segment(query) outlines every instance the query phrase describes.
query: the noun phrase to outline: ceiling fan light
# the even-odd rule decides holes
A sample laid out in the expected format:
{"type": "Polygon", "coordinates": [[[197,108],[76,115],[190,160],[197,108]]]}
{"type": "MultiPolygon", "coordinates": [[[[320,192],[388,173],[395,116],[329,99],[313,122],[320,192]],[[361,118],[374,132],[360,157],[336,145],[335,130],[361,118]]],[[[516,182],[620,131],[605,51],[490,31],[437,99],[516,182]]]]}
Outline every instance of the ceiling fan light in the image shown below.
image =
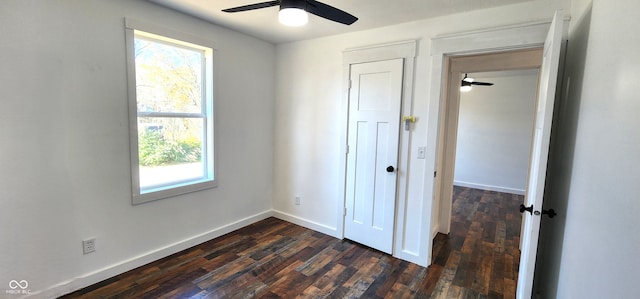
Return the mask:
{"type": "Polygon", "coordinates": [[[296,27],[305,25],[308,21],[308,14],[303,9],[297,8],[284,8],[279,11],[279,19],[280,23],[287,26],[291,26],[296,27]]]}
{"type": "Polygon", "coordinates": [[[468,92],[472,90],[472,86],[470,85],[463,85],[460,87],[460,91],[463,92],[468,92]]]}

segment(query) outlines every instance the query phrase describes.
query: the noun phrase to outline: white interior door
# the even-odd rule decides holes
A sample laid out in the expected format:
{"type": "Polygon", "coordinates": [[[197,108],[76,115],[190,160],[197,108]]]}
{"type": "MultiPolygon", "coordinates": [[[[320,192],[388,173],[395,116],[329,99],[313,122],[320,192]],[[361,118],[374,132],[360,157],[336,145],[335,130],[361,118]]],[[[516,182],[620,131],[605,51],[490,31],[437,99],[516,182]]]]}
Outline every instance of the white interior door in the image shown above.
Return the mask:
{"type": "Polygon", "coordinates": [[[561,12],[556,12],[544,45],[543,58],[541,67],[532,150],[528,183],[524,206],[529,207],[533,206],[532,212],[523,213],[524,228],[521,235],[522,241],[522,247],[518,280],[517,285],[517,299],[528,299],[532,297],[532,289],[542,208],[543,204],[543,196],[546,173],[550,139],[552,114],[553,110],[563,30],[563,16],[561,12]]]}
{"type": "Polygon", "coordinates": [[[398,154],[403,74],[403,59],[395,59],[350,65],[350,74],[348,144],[346,186],[345,237],[384,252],[392,253],[395,210],[398,154]]]}

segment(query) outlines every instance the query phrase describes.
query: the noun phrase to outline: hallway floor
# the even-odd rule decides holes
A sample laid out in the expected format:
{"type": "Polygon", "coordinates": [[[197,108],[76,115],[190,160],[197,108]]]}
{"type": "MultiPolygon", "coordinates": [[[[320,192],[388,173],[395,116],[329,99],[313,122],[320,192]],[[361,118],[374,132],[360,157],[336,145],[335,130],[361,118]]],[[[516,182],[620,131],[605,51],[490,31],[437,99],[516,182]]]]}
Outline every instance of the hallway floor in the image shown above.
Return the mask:
{"type": "Polygon", "coordinates": [[[438,234],[434,240],[433,261],[430,271],[437,271],[441,273],[436,287],[431,298],[515,298],[515,292],[518,272],[520,253],[519,249],[521,218],[519,211],[519,205],[523,202],[524,196],[511,194],[454,186],[451,228],[450,235],[438,234]]]}

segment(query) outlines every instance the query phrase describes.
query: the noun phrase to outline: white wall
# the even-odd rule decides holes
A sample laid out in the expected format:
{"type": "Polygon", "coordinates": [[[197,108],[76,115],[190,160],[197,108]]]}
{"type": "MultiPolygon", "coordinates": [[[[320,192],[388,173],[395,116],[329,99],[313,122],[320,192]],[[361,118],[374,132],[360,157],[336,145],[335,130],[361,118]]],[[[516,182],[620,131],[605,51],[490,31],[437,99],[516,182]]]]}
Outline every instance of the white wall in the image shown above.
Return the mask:
{"type": "Polygon", "coordinates": [[[476,86],[469,92],[461,92],[460,101],[454,180],[454,185],[519,194],[524,194],[526,185],[538,80],[538,71],[534,69],[526,70],[480,73],[472,74],[476,81],[493,82],[493,87],[476,86]]]}
{"type": "MultiPolygon", "coordinates": [[[[424,194],[422,183],[431,170],[415,157],[415,147],[425,145],[431,38],[443,34],[548,19],[556,8],[569,9],[569,1],[543,0],[432,19],[379,29],[287,44],[274,46],[141,1],[65,1],[9,0],[0,3],[0,159],[0,285],[13,279],[28,280],[31,291],[46,290],[57,284],[69,283],[44,293],[53,296],[153,259],[155,252],[166,253],[216,234],[219,229],[270,210],[272,195],[274,208],[303,222],[334,231],[343,195],[338,193],[341,149],[342,115],[342,49],[407,39],[420,39],[414,91],[414,115],[419,116],[412,138],[406,219],[405,250],[418,251],[431,244],[426,231],[418,225],[426,216],[421,209],[432,194],[424,194]],[[220,188],[131,207],[123,20],[125,16],[208,37],[218,45],[222,59],[217,103],[220,188]],[[81,239],[97,236],[97,252],[84,256],[81,252],[81,239]],[[301,206],[292,205],[295,194],[303,197],[301,206]],[[276,127],[275,135],[267,128],[276,127]]],[[[636,298],[635,284],[640,274],[639,200],[640,142],[637,93],[640,36],[629,32],[640,25],[635,15],[640,6],[635,0],[597,1],[573,0],[567,77],[572,77],[567,99],[562,104],[555,163],[549,206],[559,209],[560,216],[543,224],[550,229],[549,243],[540,244],[547,252],[538,264],[537,287],[548,298],[636,298]]]]}
{"type": "Polygon", "coordinates": [[[637,13],[640,9],[640,2],[634,0],[602,1],[574,0],[572,4],[572,23],[570,29],[564,94],[559,111],[556,135],[550,162],[552,180],[548,182],[545,208],[558,209],[558,218],[543,221],[540,246],[543,250],[537,264],[536,287],[542,298],[637,298],[640,273],[640,235],[637,230],[640,225],[640,184],[640,101],[638,95],[640,58],[637,54],[640,47],[640,35],[631,33],[630,29],[640,27],[637,13]]]}
{"type": "Polygon", "coordinates": [[[340,193],[342,181],[338,179],[345,170],[339,161],[344,153],[344,146],[341,136],[346,128],[344,121],[345,108],[342,72],[342,51],[349,48],[413,39],[419,40],[418,56],[416,62],[413,114],[418,118],[411,135],[411,147],[402,151],[409,151],[409,160],[407,196],[401,199],[407,208],[403,211],[405,222],[397,224],[402,233],[395,234],[402,239],[400,248],[396,248],[396,253],[406,254],[413,261],[424,264],[427,259],[426,252],[431,243],[428,228],[431,212],[427,208],[432,196],[431,191],[425,193],[424,189],[433,190],[424,183],[429,176],[433,176],[434,169],[425,169],[425,160],[416,159],[416,151],[418,146],[427,146],[427,153],[435,153],[435,144],[426,144],[430,71],[430,39],[439,35],[550,19],[557,8],[569,9],[569,1],[540,0],[513,5],[414,22],[372,30],[278,45],[277,50],[277,77],[275,123],[274,199],[274,209],[303,224],[322,228],[327,232],[339,236],[339,207],[343,206],[344,195],[340,193]],[[295,195],[301,196],[302,202],[299,206],[294,205],[295,195]]]}
{"type": "Polygon", "coordinates": [[[275,46],[142,1],[68,1],[10,0],[0,2],[0,166],[0,292],[4,293],[9,280],[27,280],[31,292],[46,291],[39,296],[50,297],[93,283],[202,241],[265,216],[271,208],[273,144],[273,110],[275,90],[275,46]],[[131,190],[125,57],[124,16],[210,39],[219,49],[219,77],[216,102],[219,188],[135,206],[131,206],[131,190]],[[97,252],[87,255],[82,254],[81,239],[97,237],[97,252]]]}

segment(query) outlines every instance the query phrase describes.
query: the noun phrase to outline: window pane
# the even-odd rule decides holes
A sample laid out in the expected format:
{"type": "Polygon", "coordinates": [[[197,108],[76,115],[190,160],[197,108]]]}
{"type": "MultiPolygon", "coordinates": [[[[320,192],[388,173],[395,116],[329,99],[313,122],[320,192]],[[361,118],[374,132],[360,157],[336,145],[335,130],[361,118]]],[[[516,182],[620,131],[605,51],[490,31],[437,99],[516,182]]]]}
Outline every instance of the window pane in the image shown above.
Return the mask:
{"type": "Polygon", "coordinates": [[[204,52],[201,51],[168,45],[163,43],[141,38],[135,38],[135,58],[137,105],[138,112],[179,112],[202,113],[202,93],[201,89],[204,52]]]}
{"type": "Polygon", "coordinates": [[[140,185],[141,189],[183,181],[201,178],[205,176],[205,165],[203,157],[205,152],[203,139],[204,133],[203,128],[204,122],[202,118],[177,118],[139,117],[138,122],[138,148],[140,185]]]}
{"type": "Polygon", "coordinates": [[[131,135],[132,187],[132,204],[138,204],[216,187],[217,183],[214,177],[214,137],[211,131],[214,125],[213,113],[214,64],[214,50],[210,43],[201,37],[170,31],[154,25],[142,24],[132,20],[126,19],[127,56],[127,71],[135,71],[127,75],[131,123],[136,124],[138,130],[131,135]]]}

